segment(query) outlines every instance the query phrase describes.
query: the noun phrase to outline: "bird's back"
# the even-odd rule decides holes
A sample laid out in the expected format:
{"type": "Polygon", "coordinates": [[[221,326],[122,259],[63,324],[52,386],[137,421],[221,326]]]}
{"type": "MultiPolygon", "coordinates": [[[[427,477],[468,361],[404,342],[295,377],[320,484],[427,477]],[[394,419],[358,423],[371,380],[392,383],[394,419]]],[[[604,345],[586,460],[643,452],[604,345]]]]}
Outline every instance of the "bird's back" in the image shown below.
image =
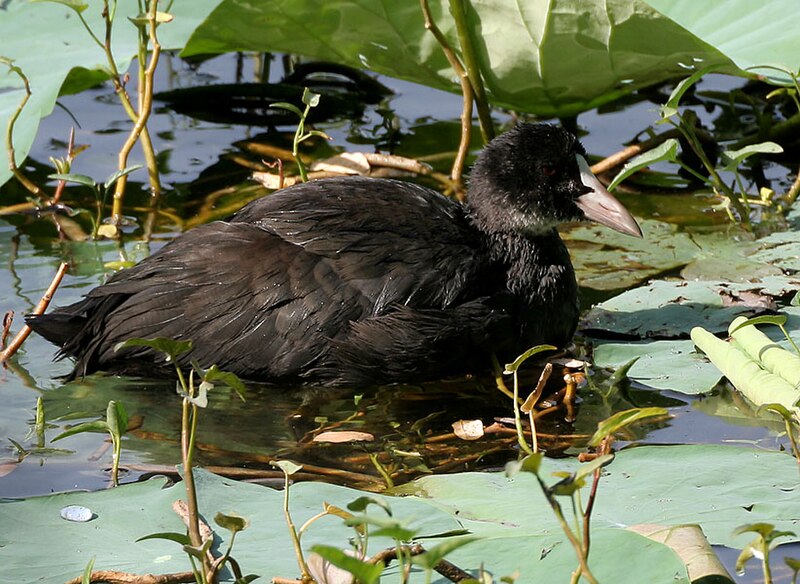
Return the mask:
{"type": "Polygon", "coordinates": [[[76,374],[84,374],[99,369],[138,370],[141,363],[153,360],[146,349],[113,350],[116,344],[131,337],[192,339],[194,346],[190,357],[207,366],[213,364],[248,378],[272,380],[317,380],[327,383],[367,383],[435,376],[455,368],[455,362],[485,340],[494,323],[505,323],[507,314],[486,302],[503,285],[460,205],[430,190],[404,182],[356,178],[320,180],[293,187],[249,204],[227,221],[215,222],[190,230],[136,266],[120,272],[77,304],[31,320],[32,327],[54,340],[62,340],[62,353],[76,357],[76,374]]]}

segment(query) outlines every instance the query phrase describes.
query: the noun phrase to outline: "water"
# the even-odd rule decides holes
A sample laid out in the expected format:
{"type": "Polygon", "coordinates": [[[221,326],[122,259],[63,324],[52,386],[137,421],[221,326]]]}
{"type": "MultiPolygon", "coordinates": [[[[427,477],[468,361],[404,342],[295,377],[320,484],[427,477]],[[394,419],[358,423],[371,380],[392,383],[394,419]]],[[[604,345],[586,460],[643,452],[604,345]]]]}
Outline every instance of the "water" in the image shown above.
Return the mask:
{"type": "MultiPolygon", "coordinates": [[[[284,455],[322,468],[314,476],[378,490],[383,486],[367,449],[402,482],[424,472],[498,467],[516,456],[515,437],[503,434],[473,445],[448,437],[452,422],[464,418],[510,415],[510,406],[486,378],[417,387],[387,388],[358,397],[251,385],[245,403],[228,391],[213,391],[209,408],[202,414],[197,457],[200,464],[268,470],[271,458],[284,455]],[[377,437],[370,446],[316,445],[311,440],[320,430],[329,428],[366,430],[377,437]],[[342,468],[351,474],[333,479],[326,470],[342,468]]],[[[171,381],[148,381],[101,376],[65,383],[58,379],[70,371],[69,361],[53,361],[54,347],[33,334],[0,378],[4,407],[0,413],[0,436],[7,439],[0,453],[0,496],[19,497],[73,489],[100,489],[107,485],[111,454],[104,434],[80,434],[46,446],[70,451],[37,450],[37,436],[31,434],[37,398],[42,397],[47,421],[47,440],[74,424],[101,418],[110,399],[124,403],[135,422],[123,444],[124,482],[152,472],[168,471],[179,459],[179,401],[171,381]],[[22,453],[9,440],[22,445],[22,453]]],[[[160,106],[150,125],[160,155],[164,184],[173,189],[167,196],[151,243],[73,242],[59,240],[51,222],[25,214],[0,218],[0,311],[15,311],[14,332],[47,287],[62,258],[72,266],[55,296],[54,306],[73,303],[108,274],[107,262],[139,260],[175,235],[197,211],[226,214],[227,204],[239,205],[237,197],[262,194],[246,178],[249,173],[228,160],[243,153],[238,144],[260,133],[262,129],[193,120],[160,106]]],[[[395,93],[389,102],[368,108],[361,119],[322,125],[335,146],[372,152],[372,143],[387,139],[389,127],[407,134],[400,142],[400,154],[429,155],[441,150],[452,151],[457,138],[461,97],[395,80],[381,79],[395,93]]],[[[62,156],[69,129],[77,119],[76,143],[92,145],[74,162],[73,171],[103,180],[116,166],[116,154],[129,125],[108,86],[62,99],[55,113],[43,122],[31,156],[40,163],[50,156],[62,156]]],[[[644,430],[636,439],[652,443],[747,442],[773,449],[781,443],[775,432],[759,424],[739,425],[703,412],[691,398],[676,393],[670,397],[674,421],[644,430]]],[[[609,155],[657,118],[654,103],[640,102],[614,111],[590,112],[577,119],[588,151],[597,156],[609,155]]],[[[161,67],[157,88],[161,91],[201,83],[237,81],[235,56],[217,58],[194,69],[172,57],[161,67]]],[[[544,443],[551,455],[570,452],[587,437],[561,414],[543,420],[544,443]]],[[[667,198],[621,196],[630,207],[644,214],[656,209],[669,220],[667,198]]],[[[693,220],[710,224],[707,201],[681,196],[677,206],[691,209],[693,220]]],[[[147,196],[141,170],[131,177],[129,201],[145,208],[147,196]]],[[[75,191],[67,197],[92,210],[93,200],[85,192],[75,191]]],[[[710,83],[723,90],[740,85],[741,81],[718,77],[710,83]]],[[[282,72],[276,61],[267,76],[277,82],[282,72]]],[[[431,157],[445,171],[448,158],[431,157]]],[[[86,215],[74,219],[86,229],[86,215]]],[[[586,406],[598,398],[586,393],[586,406]]],[[[9,185],[4,199],[17,189],[9,185]]],[[[141,163],[137,152],[130,163],[141,163]]],[[[593,419],[577,426],[592,427],[593,419]]],[[[697,108],[708,121],[712,116],[697,108]]],[[[658,397],[646,390],[640,395],[658,397]]]]}

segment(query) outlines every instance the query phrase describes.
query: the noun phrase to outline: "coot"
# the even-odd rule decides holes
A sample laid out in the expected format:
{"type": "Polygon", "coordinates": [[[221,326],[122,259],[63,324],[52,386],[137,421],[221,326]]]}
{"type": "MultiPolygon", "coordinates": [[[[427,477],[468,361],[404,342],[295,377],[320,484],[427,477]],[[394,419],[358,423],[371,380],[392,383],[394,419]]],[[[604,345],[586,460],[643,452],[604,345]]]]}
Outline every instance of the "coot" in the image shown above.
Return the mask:
{"type": "Polygon", "coordinates": [[[75,357],[74,377],[100,370],[139,374],[170,366],[145,347],[114,351],[117,343],[133,337],[191,339],[194,347],[183,361],[197,360],[205,368],[213,364],[247,379],[359,386],[440,378],[453,374],[488,369],[492,352],[506,362],[533,345],[547,343],[562,346],[571,340],[579,316],[578,289],[568,252],[555,228],[559,223],[591,219],[629,235],[642,236],[636,221],[590,172],[582,145],[568,131],[546,124],[519,124],[491,142],[478,158],[471,172],[465,206],[426,188],[401,181],[353,177],[319,180],[290,187],[248,204],[226,221],[217,221],[186,232],[140,263],[118,273],[79,302],[27,320],[31,327],[61,348],[59,355],[75,357]]]}

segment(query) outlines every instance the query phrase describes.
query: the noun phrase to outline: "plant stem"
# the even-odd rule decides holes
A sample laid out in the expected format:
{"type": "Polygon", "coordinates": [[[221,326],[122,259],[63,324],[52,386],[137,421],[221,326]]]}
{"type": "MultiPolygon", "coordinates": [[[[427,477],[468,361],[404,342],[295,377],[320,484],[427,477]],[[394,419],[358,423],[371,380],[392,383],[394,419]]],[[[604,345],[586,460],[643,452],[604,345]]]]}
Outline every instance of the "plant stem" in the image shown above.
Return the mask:
{"type": "Polygon", "coordinates": [[[10,71],[16,74],[22,79],[25,91],[25,95],[20,103],[9,119],[6,128],[6,144],[9,160],[9,168],[14,176],[28,191],[37,196],[43,196],[42,190],[25,176],[25,174],[18,168],[15,158],[15,151],[13,143],[13,134],[15,124],[31,96],[31,91],[29,81],[27,77],[20,68],[9,63],[10,71]]]}
{"type": "Polygon", "coordinates": [[[284,486],[284,497],[283,508],[284,514],[292,541],[295,552],[298,565],[301,571],[301,578],[302,582],[313,582],[313,578],[309,574],[307,565],[304,558],[299,537],[292,519],[289,507],[289,477],[288,473],[284,473],[285,477],[284,486]]]}
{"type": "Polygon", "coordinates": [[[481,73],[474,51],[465,9],[464,0],[450,0],[450,8],[456,24],[456,28],[465,66],[475,97],[475,101],[482,135],[485,143],[489,142],[495,134],[481,73]]]}
{"type": "MultiPolygon", "coordinates": [[[[152,145],[148,134],[144,137],[144,131],[152,109],[152,101],[155,70],[160,56],[161,46],[157,39],[156,33],[157,21],[157,0],[149,0],[147,17],[148,21],[149,38],[152,45],[150,60],[145,70],[141,61],[141,55],[145,52],[142,45],[146,42],[143,38],[140,42],[140,59],[139,112],[134,117],[135,121],[134,126],[118,155],[118,170],[126,169],[129,154],[138,140],[142,135],[142,143],[145,153],[153,156],[152,161],[148,159],[148,169],[154,194],[160,192],[160,185],[152,145]]],[[[112,210],[112,219],[118,226],[122,216],[122,203],[127,182],[127,175],[123,175],[117,182],[115,187],[112,210]]]]}
{"type": "Polygon", "coordinates": [[[533,473],[542,491],[551,507],[563,531],[572,545],[578,558],[579,564],[579,568],[573,575],[573,582],[577,582],[582,574],[591,584],[598,584],[588,565],[588,551],[583,549],[581,543],[575,535],[564,518],[560,505],[556,500],[554,496],[542,480],[538,473],[533,473]]]}
{"type": "Polygon", "coordinates": [[[518,372],[516,369],[513,374],[513,378],[514,382],[513,387],[513,403],[514,407],[515,423],[517,434],[517,438],[521,449],[527,454],[533,454],[534,452],[529,446],[525,437],[521,422],[521,417],[519,399],[519,391],[518,372]]]}
{"type": "Polygon", "coordinates": [[[433,20],[427,0],[420,0],[421,7],[425,21],[425,28],[431,32],[441,47],[447,59],[460,81],[462,92],[461,137],[458,150],[451,171],[451,179],[456,185],[458,199],[463,199],[463,170],[470,145],[472,129],[472,114],[474,99],[474,91],[467,72],[460,62],[444,36],[433,20]]]}

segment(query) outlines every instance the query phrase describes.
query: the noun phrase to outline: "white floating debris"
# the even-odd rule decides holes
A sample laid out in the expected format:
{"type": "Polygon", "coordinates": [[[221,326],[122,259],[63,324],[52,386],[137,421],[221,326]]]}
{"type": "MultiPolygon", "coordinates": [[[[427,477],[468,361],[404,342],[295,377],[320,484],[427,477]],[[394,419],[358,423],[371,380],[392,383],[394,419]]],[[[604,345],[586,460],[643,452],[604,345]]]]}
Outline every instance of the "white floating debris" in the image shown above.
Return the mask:
{"type": "Polygon", "coordinates": [[[60,514],[61,517],[66,520],[76,522],[87,522],[93,520],[94,515],[90,508],[76,505],[70,505],[61,509],[60,514]]]}

